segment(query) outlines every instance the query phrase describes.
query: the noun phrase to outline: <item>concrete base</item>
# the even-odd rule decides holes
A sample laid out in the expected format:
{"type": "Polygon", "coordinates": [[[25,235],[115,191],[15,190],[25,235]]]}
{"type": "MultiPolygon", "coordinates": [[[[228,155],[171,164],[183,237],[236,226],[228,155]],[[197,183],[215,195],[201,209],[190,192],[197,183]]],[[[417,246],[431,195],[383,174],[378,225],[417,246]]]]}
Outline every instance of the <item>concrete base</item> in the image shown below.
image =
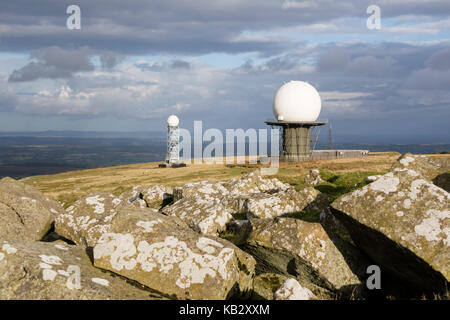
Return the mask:
{"type": "Polygon", "coordinates": [[[310,160],[328,160],[344,158],[358,158],[367,156],[369,154],[369,150],[314,150],[311,155],[310,160]]]}
{"type": "Polygon", "coordinates": [[[174,164],[176,163],[172,164],[162,163],[163,164],[159,164],[158,167],[163,168],[176,168],[185,167],[188,166],[184,163],[180,163],[174,164]]]}

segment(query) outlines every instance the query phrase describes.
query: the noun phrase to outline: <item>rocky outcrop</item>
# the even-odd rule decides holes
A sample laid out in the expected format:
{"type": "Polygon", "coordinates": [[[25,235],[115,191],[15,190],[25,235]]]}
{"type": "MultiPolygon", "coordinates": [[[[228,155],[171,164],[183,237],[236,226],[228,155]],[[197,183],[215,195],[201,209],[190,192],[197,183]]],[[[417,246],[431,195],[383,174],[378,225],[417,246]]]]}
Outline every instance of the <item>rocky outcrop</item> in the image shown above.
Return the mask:
{"type": "Polygon", "coordinates": [[[5,178],[0,181],[0,239],[13,240],[41,240],[50,229],[55,216],[64,211],[60,204],[44,196],[41,192],[30,186],[10,178],[5,178]]]}
{"type": "Polygon", "coordinates": [[[232,220],[232,212],[225,206],[220,203],[213,200],[205,200],[204,198],[188,197],[175,202],[173,205],[165,207],[162,211],[164,214],[178,217],[189,225],[194,230],[205,235],[213,235],[215,236],[226,229],[226,224],[232,220]]]}
{"type": "Polygon", "coordinates": [[[317,169],[311,169],[304,179],[305,185],[310,186],[315,186],[324,182],[324,181],[320,175],[320,171],[317,169]]]}
{"type": "Polygon", "coordinates": [[[251,219],[252,231],[247,241],[252,246],[256,248],[261,247],[275,251],[286,252],[294,256],[299,257],[302,263],[313,268],[319,275],[338,289],[349,290],[362,285],[361,279],[365,278],[366,267],[370,264],[367,258],[356,248],[339,238],[328,235],[321,224],[308,222],[297,219],[287,218],[279,218],[277,219],[251,219]]]}
{"type": "Polygon", "coordinates": [[[108,299],[149,299],[153,297],[161,297],[163,296],[143,290],[129,284],[120,278],[112,276],[93,267],[84,250],[79,247],[63,244],[28,241],[0,241],[0,299],[27,300],[57,300],[64,299],[68,300],[75,299],[101,300],[108,299]]]}
{"type": "Polygon", "coordinates": [[[393,167],[393,171],[386,174],[375,181],[349,194],[341,196],[332,203],[332,211],[344,224],[349,231],[355,243],[386,271],[406,282],[411,283],[424,292],[442,292],[447,287],[450,276],[450,249],[450,200],[449,193],[433,184],[430,180],[438,171],[426,157],[406,155],[400,158],[399,163],[393,167]]]}
{"type": "MultiPolygon", "coordinates": [[[[78,245],[93,247],[102,234],[109,232],[110,228],[111,222],[120,209],[124,207],[130,206],[130,202],[124,198],[116,197],[112,194],[106,193],[94,193],[77,201],[71,206],[67,208],[65,213],[58,215],[55,221],[55,229],[56,233],[72,241],[78,245]]],[[[152,211],[151,208],[146,210],[152,211]]]]}
{"type": "Polygon", "coordinates": [[[255,262],[253,258],[229,242],[219,238],[202,236],[188,228],[180,219],[136,208],[124,208],[114,218],[108,233],[103,234],[93,249],[94,261],[95,266],[104,269],[109,270],[178,299],[224,299],[240,292],[246,292],[250,290],[254,271],[255,262]]]}
{"type": "Polygon", "coordinates": [[[197,182],[189,183],[179,187],[175,187],[173,191],[173,201],[175,202],[183,198],[198,198],[207,201],[212,202],[216,201],[217,202],[224,197],[229,195],[229,189],[225,188],[223,183],[217,182],[203,181],[197,182]]]}
{"type": "Polygon", "coordinates": [[[223,185],[229,192],[230,196],[239,196],[263,192],[267,193],[271,193],[281,191],[285,191],[291,187],[290,185],[282,182],[275,178],[265,178],[259,175],[257,171],[254,171],[239,178],[235,178],[223,184],[223,185]]]}
{"type": "Polygon", "coordinates": [[[172,201],[172,191],[170,187],[161,185],[155,185],[150,187],[146,186],[136,186],[129,190],[121,194],[119,198],[124,201],[134,205],[138,207],[143,208],[147,207],[160,210],[159,209],[171,201],[172,201]]]}
{"type": "Polygon", "coordinates": [[[310,186],[299,191],[292,188],[274,193],[264,193],[252,194],[248,196],[240,197],[244,198],[241,211],[247,213],[251,216],[261,218],[272,218],[291,213],[297,213],[303,210],[321,212],[327,208],[329,204],[326,196],[310,186]]]}
{"type": "Polygon", "coordinates": [[[421,175],[425,179],[430,181],[440,174],[448,170],[443,164],[428,157],[424,155],[414,155],[410,153],[406,153],[399,158],[393,165],[391,171],[406,170],[411,170],[421,175]]]}

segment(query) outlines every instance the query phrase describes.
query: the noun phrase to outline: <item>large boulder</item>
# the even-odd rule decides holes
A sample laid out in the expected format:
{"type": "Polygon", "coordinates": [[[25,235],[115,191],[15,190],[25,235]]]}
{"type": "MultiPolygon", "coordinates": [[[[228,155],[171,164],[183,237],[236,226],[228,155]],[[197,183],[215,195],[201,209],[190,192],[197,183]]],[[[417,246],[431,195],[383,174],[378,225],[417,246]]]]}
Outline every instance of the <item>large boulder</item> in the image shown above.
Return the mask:
{"type": "Polygon", "coordinates": [[[39,191],[28,185],[10,178],[3,178],[0,182],[0,239],[13,240],[41,240],[50,229],[55,216],[64,211],[61,205],[57,202],[46,197],[39,191]]]}
{"type": "MultiPolygon", "coordinates": [[[[93,247],[102,234],[109,232],[111,222],[120,209],[124,207],[131,206],[129,201],[124,198],[116,197],[112,194],[106,193],[93,193],[77,201],[71,206],[67,208],[65,213],[58,215],[55,220],[55,232],[60,235],[72,241],[78,245],[89,247],[93,247]]],[[[145,209],[151,212],[152,209],[145,209]]]]}
{"type": "MultiPolygon", "coordinates": [[[[393,172],[389,172],[373,182],[348,194],[341,196],[332,203],[332,211],[344,224],[349,231],[354,242],[361,248],[386,271],[426,292],[437,292],[444,291],[450,277],[450,211],[450,200],[449,193],[433,184],[412,168],[413,164],[426,158],[403,157],[405,168],[396,167],[393,172]]],[[[426,175],[431,177],[435,173],[426,175]]]]}
{"type": "Polygon", "coordinates": [[[113,220],[109,232],[102,235],[93,250],[95,266],[108,270],[138,282],[146,286],[179,299],[224,299],[240,292],[246,292],[250,290],[253,276],[255,262],[253,258],[229,242],[223,239],[203,236],[193,231],[178,218],[164,215],[159,213],[147,212],[137,208],[127,208],[120,211],[113,220]]]}
{"type": "Polygon", "coordinates": [[[303,210],[311,211],[315,211],[319,214],[328,207],[328,201],[326,196],[312,187],[308,187],[298,191],[292,188],[274,193],[257,193],[242,197],[240,198],[245,198],[242,204],[243,207],[240,211],[250,214],[250,216],[261,218],[271,218],[292,213],[297,213],[303,210]]]}
{"type": "Polygon", "coordinates": [[[271,192],[284,191],[292,187],[288,184],[284,183],[280,181],[276,178],[267,178],[260,176],[256,170],[239,178],[235,178],[223,184],[223,185],[229,192],[231,196],[238,196],[264,192],[271,192]]]}
{"type": "Polygon", "coordinates": [[[175,187],[173,190],[173,201],[175,202],[183,198],[200,198],[206,201],[214,202],[220,201],[223,197],[228,196],[229,192],[227,188],[224,187],[224,183],[218,182],[202,181],[185,184],[184,186],[175,187]]]}
{"type": "Polygon", "coordinates": [[[162,212],[167,215],[178,217],[185,222],[194,230],[205,235],[217,235],[226,229],[226,224],[232,220],[232,214],[233,212],[219,202],[212,200],[205,200],[204,198],[188,197],[177,201],[173,204],[162,209],[162,212]]]}
{"type": "Polygon", "coordinates": [[[99,299],[150,299],[150,295],[157,297],[157,293],[151,293],[133,286],[118,277],[114,277],[93,267],[88,256],[82,248],[69,245],[30,241],[0,241],[0,299],[27,300],[37,300],[86,299],[90,300],[99,299]]]}
{"type": "Polygon", "coordinates": [[[252,231],[247,242],[254,247],[262,247],[282,252],[283,251],[299,257],[304,264],[312,267],[319,275],[330,283],[336,288],[345,291],[349,291],[362,286],[362,281],[366,276],[366,268],[370,263],[364,254],[363,254],[355,247],[336,236],[330,235],[326,232],[320,223],[313,223],[291,218],[279,218],[275,219],[251,219],[252,231]]]}
{"type": "Polygon", "coordinates": [[[406,153],[399,158],[393,165],[391,171],[400,170],[411,170],[421,175],[424,179],[428,180],[432,180],[438,175],[445,172],[447,170],[443,164],[428,157],[424,155],[414,155],[410,153],[406,153]]]}

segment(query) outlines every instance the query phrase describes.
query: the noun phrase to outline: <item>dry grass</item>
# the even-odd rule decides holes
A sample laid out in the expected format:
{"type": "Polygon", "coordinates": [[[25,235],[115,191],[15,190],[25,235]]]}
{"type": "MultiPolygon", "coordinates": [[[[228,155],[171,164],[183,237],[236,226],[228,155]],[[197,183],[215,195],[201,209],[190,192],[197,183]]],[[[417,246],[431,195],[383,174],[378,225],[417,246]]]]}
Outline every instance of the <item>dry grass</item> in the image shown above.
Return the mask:
{"type": "MultiPolygon", "coordinates": [[[[262,166],[258,164],[236,164],[232,165],[220,164],[192,164],[184,168],[171,169],[158,167],[158,163],[145,163],[94,169],[74,171],[64,173],[29,177],[22,180],[40,190],[47,196],[65,203],[66,206],[78,199],[92,192],[110,192],[117,195],[137,185],[147,185],[164,184],[172,187],[190,182],[205,180],[218,181],[224,181],[236,176],[240,176],[262,166]]],[[[304,175],[312,168],[319,168],[325,174],[331,172],[336,175],[345,175],[346,173],[363,172],[363,177],[370,173],[380,173],[388,171],[394,161],[399,157],[399,153],[371,153],[369,157],[331,160],[312,161],[292,163],[280,163],[280,167],[276,177],[285,182],[289,183],[298,188],[302,187],[304,175]]],[[[450,157],[450,155],[433,155],[433,157],[450,157]]]]}

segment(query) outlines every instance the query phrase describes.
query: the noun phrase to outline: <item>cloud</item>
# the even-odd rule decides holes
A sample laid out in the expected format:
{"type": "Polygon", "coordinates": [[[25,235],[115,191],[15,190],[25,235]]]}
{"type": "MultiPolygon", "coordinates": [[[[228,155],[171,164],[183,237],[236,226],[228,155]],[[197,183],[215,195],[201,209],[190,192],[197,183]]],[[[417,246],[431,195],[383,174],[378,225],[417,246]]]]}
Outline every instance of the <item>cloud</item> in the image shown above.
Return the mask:
{"type": "Polygon", "coordinates": [[[45,48],[35,50],[30,53],[30,62],[21,68],[13,71],[8,78],[8,82],[20,82],[31,81],[43,78],[53,79],[64,78],[68,78],[79,72],[85,72],[92,71],[96,68],[91,60],[97,55],[103,69],[110,69],[116,66],[119,62],[123,61],[124,57],[113,52],[93,50],[87,47],[82,47],[77,49],[69,50],[63,49],[57,46],[52,46],[45,48]]]}
{"type": "Polygon", "coordinates": [[[450,69],[450,48],[446,48],[438,51],[431,56],[430,58],[425,61],[425,65],[433,69],[439,70],[446,69],[450,69]]]}
{"type": "Polygon", "coordinates": [[[348,64],[350,56],[346,49],[338,48],[333,48],[335,49],[328,50],[322,53],[319,57],[317,64],[320,71],[332,71],[337,70],[343,68],[348,64]]]}
{"type": "Polygon", "coordinates": [[[30,62],[22,68],[13,71],[9,77],[8,82],[17,82],[30,81],[42,78],[48,78],[52,79],[61,78],[66,78],[71,76],[75,73],[81,71],[90,71],[94,70],[94,66],[90,60],[91,59],[92,51],[85,47],[79,49],[74,51],[62,49],[56,46],[45,48],[33,51],[30,54],[30,59],[36,60],[30,62]]]}
{"type": "Polygon", "coordinates": [[[171,68],[176,69],[190,69],[190,67],[191,67],[189,62],[181,60],[173,60],[171,64],[171,68]]]}

